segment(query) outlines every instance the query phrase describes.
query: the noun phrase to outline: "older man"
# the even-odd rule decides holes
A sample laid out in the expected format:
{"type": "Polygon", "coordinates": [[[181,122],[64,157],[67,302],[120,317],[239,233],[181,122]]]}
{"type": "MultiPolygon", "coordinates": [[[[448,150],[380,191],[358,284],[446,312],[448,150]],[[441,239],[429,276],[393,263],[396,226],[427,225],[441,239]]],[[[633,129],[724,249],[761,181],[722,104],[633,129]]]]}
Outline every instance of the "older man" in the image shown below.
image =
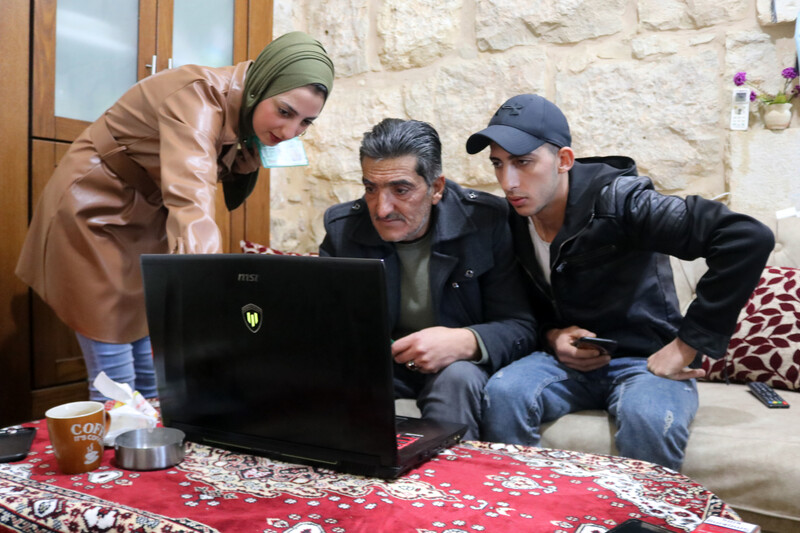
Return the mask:
{"type": "Polygon", "coordinates": [[[464,189],[442,175],[441,145],[437,132],[428,124],[414,120],[385,119],[364,135],[359,153],[365,191],[363,198],[331,207],[325,213],[326,236],[319,250],[322,256],[380,258],[386,262],[390,321],[394,340],[391,351],[395,361],[395,390],[397,398],[415,398],[424,418],[467,424],[466,439],[478,439],[482,389],[491,373],[531,351],[535,338],[533,319],[523,293],[521,277],[513,258],[510,232],[506,222],[508,210],[505,200],[492,195],[464,189]]]}

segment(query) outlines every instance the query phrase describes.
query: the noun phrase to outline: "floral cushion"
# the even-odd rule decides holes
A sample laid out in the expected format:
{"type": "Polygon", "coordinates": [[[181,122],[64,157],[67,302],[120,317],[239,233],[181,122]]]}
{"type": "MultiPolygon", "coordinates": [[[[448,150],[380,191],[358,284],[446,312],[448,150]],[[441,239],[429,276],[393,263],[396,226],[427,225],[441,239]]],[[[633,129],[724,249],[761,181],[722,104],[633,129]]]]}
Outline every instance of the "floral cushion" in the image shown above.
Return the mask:
{"type": "Polygon", "coordinates": [[[766,267],[756,288],[740,314],[736,328],[724,357],[716,361],[704,355],[703,366],[708,381],[725,381],[725,369],[730,380],[745,383],[751,381],[764,381],[776,388],[800,391],[800,269],[785,267],[766,267]]]}
{"type": "Polygon", "coordinates": [[[242,250],[242,253],[249,254],[285,255],[298,256],[316,256],[316,253],[303,253],[287,252],[273,249],[269,247],[246,240],[240,240],[240,246],[242,250]]]}

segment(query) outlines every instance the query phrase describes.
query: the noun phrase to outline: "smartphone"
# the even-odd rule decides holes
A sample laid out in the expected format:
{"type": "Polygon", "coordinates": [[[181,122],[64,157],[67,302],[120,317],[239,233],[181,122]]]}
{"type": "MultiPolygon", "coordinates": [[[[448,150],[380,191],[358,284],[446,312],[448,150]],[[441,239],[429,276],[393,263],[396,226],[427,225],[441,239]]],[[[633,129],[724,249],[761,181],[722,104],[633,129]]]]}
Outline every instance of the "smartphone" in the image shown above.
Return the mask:
{"type": "Polygon", "coordinates": [[[617,349],[617,341],[611,339],[596,337],[581,337],[573,342],[573,345],[579,348],[589,349],[596,348],[600,350],[601,354],[611,354],[617,349]]]}
{"type": "Polygon", "coordinates": [[[648,523],[639,519],[629,519],[624,522],[607,531],[607,533],[672,533],[672,531],[665,528],[648,523]]]}
{"type": "Polygon", "coordinates": [[[16,427],[11,427],[0,430],[0,463],[19,461],[25,458],[29,451],[36,433],[36,428],[16,427]]]}

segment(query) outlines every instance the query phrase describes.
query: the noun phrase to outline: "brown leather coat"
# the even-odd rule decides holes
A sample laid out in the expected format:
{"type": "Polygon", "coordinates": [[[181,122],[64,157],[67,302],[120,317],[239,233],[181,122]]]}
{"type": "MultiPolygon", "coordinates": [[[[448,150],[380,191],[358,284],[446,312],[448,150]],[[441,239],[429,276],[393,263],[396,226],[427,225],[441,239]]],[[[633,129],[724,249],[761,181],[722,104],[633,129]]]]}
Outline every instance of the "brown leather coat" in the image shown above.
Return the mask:
{"type": "Polygon", "coordinates": [[[162,72],[135,85],[71,145],[47,185],[35,211],[15,273],[33,288],[69,327],[91,339],[113,343],[131,342],[147,335],[139,255],[147,253],[215,253],[221,251],[221,236],[213,217],[217,181],[231,172],[246,173],[258,169],[256,156],[238,148],[238,119],[248,61],[231,67],[213,68],[192,65],[162,72]],[[138,176],[117,176],[105,156],[101,161],[97,132],[103,131],[112,144],[122,146],[129,166],[138,171],[138,176]]]}

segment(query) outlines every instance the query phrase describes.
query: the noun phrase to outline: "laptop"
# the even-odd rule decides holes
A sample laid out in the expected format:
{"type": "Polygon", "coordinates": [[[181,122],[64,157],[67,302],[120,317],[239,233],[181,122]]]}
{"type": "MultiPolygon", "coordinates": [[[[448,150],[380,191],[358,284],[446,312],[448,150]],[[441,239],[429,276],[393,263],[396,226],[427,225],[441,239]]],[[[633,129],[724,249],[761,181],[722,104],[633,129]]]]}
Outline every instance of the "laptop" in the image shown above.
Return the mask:
{"type": "Polygon", "coordinates": [[[393,375],[384,265],[382,260],[257,254],[217,254],[209,255],[145,255],[141,256],[148,324],[153,351],[163,424],[184,431],[189,441],[350,473],[394,479],[460,440],[467,426],[394,415],[393,375]]]}

